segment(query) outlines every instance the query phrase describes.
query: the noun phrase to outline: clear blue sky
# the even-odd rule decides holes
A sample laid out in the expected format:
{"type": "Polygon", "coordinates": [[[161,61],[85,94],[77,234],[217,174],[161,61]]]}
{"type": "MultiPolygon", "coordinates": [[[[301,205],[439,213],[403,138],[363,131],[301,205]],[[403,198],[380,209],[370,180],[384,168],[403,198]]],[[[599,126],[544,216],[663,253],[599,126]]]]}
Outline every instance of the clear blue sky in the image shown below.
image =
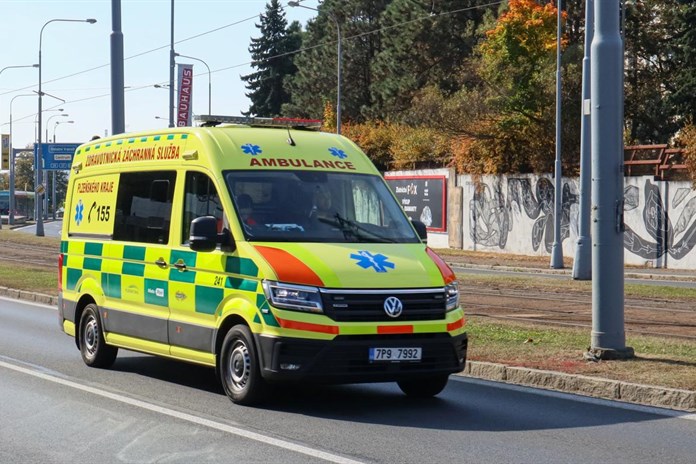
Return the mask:
{"type": "MultiPolygon", "coordinates": [[[[66,104],[44,95],[42,108],[61,108],[70,116],[64,117],[57,111],[44,112],[43,135],[60,142],[82,142],[111,130],[110,70],[111,0],[0,0],[0,68],[38,63],[39,38],[41,27],[51,19],[97,19],[97,24],[62,22],[52,22],[45,27],[42,37],[42,91],[64,99],[66,104]]],[[[251,72],[248,49],[251,37],[259,37],[258,15],[265,11],[267,0],[175,0],[175,52],[204,60],[212,71],[212,113],[236,115],[248,109],[250,103],[240,76],[251,72]]],[[[168,126],[168,90],[155,88],[153,84],[165,84],[169,82],[170,0],[121,0],[125,65],[125,115],[126,133],[168,126]]],[[[38,109],[38,100],[34,91],[38,90],[38,70],[34,68],[5,69],[0,76],[0,132],[9,134],[10,100],[17,95],[30,94],[34,96],[16,98],[12,106],[14,147],[23,147],[35,141],[35,116],[38,109]]],[[[193,112],[206,115],[208,107],[208,76],[206,67],[200,62],[177,57],[178,62],[194,64],[193,112]]],[[[316,13],[308,9],[286,7],[287,1],[282,0],[288,22],[296,20],[304,26],[316,13]]],[[[307,6],[317,8],[317,0],[305,0],[307,6]]]]}

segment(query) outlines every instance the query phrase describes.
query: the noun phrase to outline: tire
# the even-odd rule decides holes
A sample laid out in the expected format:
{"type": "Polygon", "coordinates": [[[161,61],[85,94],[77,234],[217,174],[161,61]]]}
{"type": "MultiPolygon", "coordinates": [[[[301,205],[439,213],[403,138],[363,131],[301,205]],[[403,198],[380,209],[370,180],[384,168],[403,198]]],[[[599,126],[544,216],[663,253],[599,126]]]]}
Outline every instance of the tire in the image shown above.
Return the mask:
{"type": "Polygon", "coordinates": [[[445,387],[448,381],[449,375],[439,375],[437,376],[416,378],[398,381],[397,383],[400,389],[409,397],[422,398],[428,398],[438,395],[445,387]]]}
{"type": "Polygon", "coordinates": [[[219,377],[224,390],[233,403],[243,405],[250,405],[258,403],[267,395],[268,387],[260,372],[260,363],[250,330],[245,325],[238,325],[231,328],[226,335],[222,345],[218,365],[219,377]]]}
{"type": "Polygon", "coordinates": [[[80,319],[79,332],[79,345],[82,359],[87,366],[98,368],[107,368],[113,365],[118,353],[118,348],[107,345],[104,338],[102,325],[98,311],[98,307],[94,304],[90,304],[85,307],[80,319]]]}

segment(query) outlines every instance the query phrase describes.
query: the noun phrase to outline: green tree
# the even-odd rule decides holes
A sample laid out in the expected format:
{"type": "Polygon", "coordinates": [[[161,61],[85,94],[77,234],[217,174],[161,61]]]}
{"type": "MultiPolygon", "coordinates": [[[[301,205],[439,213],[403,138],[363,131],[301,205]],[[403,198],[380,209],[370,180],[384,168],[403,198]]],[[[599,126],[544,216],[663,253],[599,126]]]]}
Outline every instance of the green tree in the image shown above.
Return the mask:
{"type": "Polygon", "coordinates": [[[473,0],[393,0],[381,16],[379,25],[383,31],[382,46],[372,65],[373,81],[371,89],[373,102],[369,115],[383,119],[402,120],[405,112],[411,105],[411,101],[418,90],[431,85],[447,93],[452,93],[468,83],[473,78],[466,65],[480,36],[477,32],[487,12],[491,12],[494,7],[476,8],[480,2],[473,0]]]}
{"type": "Polygon", "coordinates": [[[389,0],[328,0],[319,5],[317,16],[308,22],[302,43],[302,51],[297,57],[295,62],[299,71],[292,77],[288,79],[287,88],[292,97],[291,103],[284,106],[284,114],[291,116],[320,118],[324,111],[324,104],[328,99],[335,108],[337,97],[337,46],[338,28],[340,28],[342,49],[342,88],[341,95],[342,121],[363,121],[362,109],[372,105],[370,90],[373,78],[371,71],[371,64],[381,47],[381,34],[378,23],[379,17],[388,4],[389,0]]]}
{"type": "Polygon", "coordinates": [[[28,151],[18,153],[15,159],[15,186],[16,190],[34,191],[34,156],[33,151],[28,150],[28,151]]]}
{"type": "Polygon", "coordinates": [[[681,121],[687,121],[696,122],[696,29],[694,25],[696,21],[696,4],[691,0],[681,0],[682,5],[675,9],[677,13],[673,24],[675,32],[673,45],[674,61],[679,64],[674,73],[674,91],[670,99],[681,121]]]}
{"type": "MultiPolygon", "coordinates": [[[[626,133],[629,143],[667,143],[678,127],[676,121],[676,110],[669,96],[675,91],[675,78],[680,67],[672,53],[675,21],[674,16],[678,10],[676,0],[644,0],[627,4],[625,27],[625,109],[624,107],[626,133]]],[[[687,25],[691,30],[694,25],[687,25]]]]}
{"type": "Polygon", "coordinates": [[[288,26],[284,11],[278,0],[271,0],[266,6],[265,14],[260,14],[260,24],[255,24],[261,33],[260,37],[251,39],[249,49],[252,59],[252,66],[257,71],[241,77],[249,91],[246,95],[252,103],[245,115],[260,115],[266,117],[280,116],[283,103],[290,102],[290,97],[284,86],[284,80],[295,73],[297,69],[294,63],[294,53],[299,49],[301,29],[299,23],[295,22],[288,26]]]}

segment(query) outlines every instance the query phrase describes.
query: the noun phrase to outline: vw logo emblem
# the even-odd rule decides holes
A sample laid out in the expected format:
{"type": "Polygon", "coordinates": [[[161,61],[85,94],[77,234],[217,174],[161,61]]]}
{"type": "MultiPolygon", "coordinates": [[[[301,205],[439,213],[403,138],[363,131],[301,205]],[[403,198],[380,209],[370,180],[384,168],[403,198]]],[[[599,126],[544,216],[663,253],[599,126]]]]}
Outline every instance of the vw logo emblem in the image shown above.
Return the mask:
{"type": "Polygon", "coordinates": [[[403,305],[401,301],[396,297],[390,296],[385,300],[384,304],[384,308],[385,312],[389,317],[396,318],[402,314],[403,310],[403,305]]]}

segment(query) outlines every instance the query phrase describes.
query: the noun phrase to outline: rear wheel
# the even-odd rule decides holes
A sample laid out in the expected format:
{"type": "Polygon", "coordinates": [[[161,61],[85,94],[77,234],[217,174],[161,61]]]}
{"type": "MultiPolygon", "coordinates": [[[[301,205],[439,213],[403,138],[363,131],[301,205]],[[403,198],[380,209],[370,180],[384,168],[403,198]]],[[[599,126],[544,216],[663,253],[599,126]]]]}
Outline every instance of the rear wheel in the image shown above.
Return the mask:
{"type": "Polygon", "coordinates": [[[410,379],[398,381],[397,383],[402,392],[411,397],[422,398],[426,398],[435,396],[443,390],[447,384],[449,375],[440,375],[436,376],[410,379]]]}
{"type": "Polygon", "coordinates": [[[87,366],[101,368],[108,368],[113,364],[117,356],[118,348],[107,345],[104,338],[102,326],[98,311],[98,307],[94,304],[89,304],[85,308],[80,319],[79,332],[81,357],[87,366]]]}
{"type": "Polygon", "coordinates": [[[227,396],[236,404],[249,405],[260,402],[266,395],[268,387],[260,372],[260,363],[250,330],[245,325],[237,325],[228,332],[223,342],[218,367],[220,380],[227,396]]]}

